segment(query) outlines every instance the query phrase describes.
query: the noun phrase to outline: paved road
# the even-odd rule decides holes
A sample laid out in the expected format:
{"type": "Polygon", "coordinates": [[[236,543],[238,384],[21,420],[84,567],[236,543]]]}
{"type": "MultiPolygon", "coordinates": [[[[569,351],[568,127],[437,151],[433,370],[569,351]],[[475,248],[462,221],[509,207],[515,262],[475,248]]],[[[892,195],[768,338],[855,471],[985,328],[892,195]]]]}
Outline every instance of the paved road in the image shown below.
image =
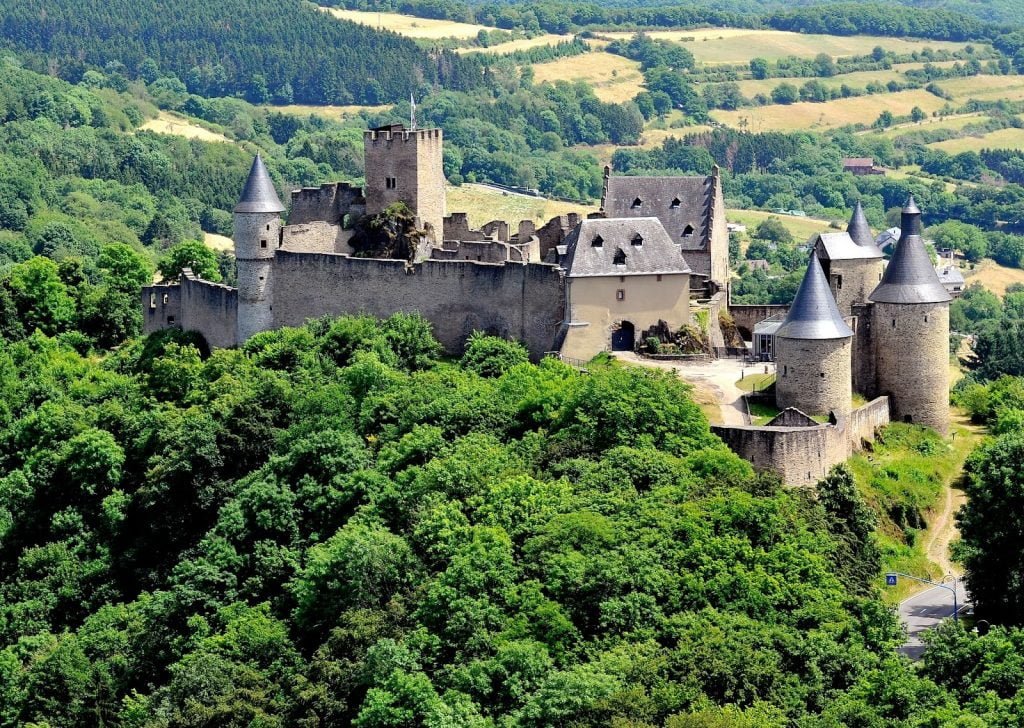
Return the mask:
{"type": "MultiPolygon", "coordinates": [[[[924,645],[920,639],[922,633],[939,625],[943,620],[951,617],[953,613],[953,592],[948,588],[932,587],[903,601],[899,606],[899,615],[901,622],[907,627],[908,641],[899,649],[901,653],[913,659],[919,659],[924,650],[924,645]]],[[[968,597],[962,582],[958,582],[957,599],[961,614],[965,612],[965,606],[969,604],[968,597]]],[[[952,586],[952,581],[947,585],[952,586]]]]}

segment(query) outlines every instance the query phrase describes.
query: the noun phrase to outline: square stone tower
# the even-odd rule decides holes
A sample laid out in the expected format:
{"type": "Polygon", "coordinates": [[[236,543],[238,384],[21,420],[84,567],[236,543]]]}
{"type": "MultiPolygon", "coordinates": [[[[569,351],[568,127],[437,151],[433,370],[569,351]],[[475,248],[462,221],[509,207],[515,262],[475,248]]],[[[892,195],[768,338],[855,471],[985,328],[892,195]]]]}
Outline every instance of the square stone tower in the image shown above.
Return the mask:
{"type": "Polygon", "coordinates": [[[445,214],[445,179],[443,169],[443,138],[441,129],[407,129],[402,123],[364,131],[365,194],[367,215],[376,215],[395,202],[404,202],[415,215],[418,227],[431,229],[434,243],[441,244],[443,236],[443,221],[445,214]]]}

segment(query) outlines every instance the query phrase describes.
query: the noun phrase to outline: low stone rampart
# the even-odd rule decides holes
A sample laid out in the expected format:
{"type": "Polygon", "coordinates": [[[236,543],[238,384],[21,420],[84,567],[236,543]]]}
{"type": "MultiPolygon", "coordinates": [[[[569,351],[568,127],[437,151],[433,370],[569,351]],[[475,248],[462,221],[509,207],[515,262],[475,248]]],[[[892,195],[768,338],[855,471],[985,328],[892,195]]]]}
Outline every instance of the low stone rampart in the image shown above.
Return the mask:
{"type": "Polygon", "coordinates": [[[236,345],[237,308],[237,289],[224,285],[203,280],[194,276],[187,268],[181,276],[181,327],[187,331],[197,331],[201,333],[212,348],[226,348],[236,345]]]}

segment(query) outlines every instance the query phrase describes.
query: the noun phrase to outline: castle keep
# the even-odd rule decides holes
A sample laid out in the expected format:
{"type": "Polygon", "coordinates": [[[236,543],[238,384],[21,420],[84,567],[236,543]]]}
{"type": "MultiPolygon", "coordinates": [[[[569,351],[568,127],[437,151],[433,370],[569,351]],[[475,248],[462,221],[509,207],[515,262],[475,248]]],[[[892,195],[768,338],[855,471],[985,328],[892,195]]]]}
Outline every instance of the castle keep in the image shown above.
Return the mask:
{"type": "MultiPolygon", "coordinates": [[[[384,317],[400,312],[417,312],[429,320],[444,349],[457,356],[474,330],[522,341],[536,360],[549,352],[584,361],[605,350],[634,351],[645,336],[695,323],[694,306],[703,307],[711,345],[725,347],[718,319],[728,278],[728,236],[719,170],[706,177],[613,177],[606,168],[601,211],[582,221],[576,214],[558,217],[539,227],[527,219],[514,226],[499,219],[473,230],[464,212],[446,215],[441,131],[392,125],[365,132],[366,189],[341,182],[292,191],[289,218],[263,161],[257,154],[234,212],[234,241],[238,275],[237,289],[203,280],[184,269],[178,282],[143,287],[141,301],[147,333],[174,326],[201,333],[212,347],[235,347],[257,333],[327,315],[362,314],[384,317]],[[362,240],[369,220],[393,221],[396,209],[410,225],[400,233],[402,254],[379,255],[362,240]]],[[[949,295],[937,276],[921,238],[921,213],[911,197],[903,213],[902,233],[887,266],[858,203],[846,232],[815,235],[803,282],[773,336],[777,374],[774,397],[780,414],[766,426],[714,427],[729,446],[759,467],[776,470],[792,485],[813,484],[892,417],[947,432],[949,295]],[[854,392],[869,402],[854,408],[854,392]]],[[[748,326],[775,311],[768,307],[729,307],[739,325],[748,326]]]]}

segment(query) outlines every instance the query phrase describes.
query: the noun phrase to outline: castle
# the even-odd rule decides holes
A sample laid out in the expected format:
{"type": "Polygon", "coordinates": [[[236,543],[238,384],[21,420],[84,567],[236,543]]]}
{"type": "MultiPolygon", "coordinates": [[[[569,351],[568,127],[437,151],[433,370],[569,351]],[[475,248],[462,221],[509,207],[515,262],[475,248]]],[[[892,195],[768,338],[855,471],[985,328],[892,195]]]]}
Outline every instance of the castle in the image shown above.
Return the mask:
{"type": "MultiPolygon", "coordinates": [[[[458,355],[474,330],[522,341],[535,359],[551,353],[584,361],[605,350],[633,350],[646,335],[694,323],[693,307],[706,309],[710,341],[724,347],[718,313],[727,306],[728,236],[718,168],[706,177],[613,177],[606,167],[600,211],[583,220],[577,215],[559,216],[539,228],[527,219],[514,228],[498,219],[474,231],[464,213],[446,214],[441,131],[393,125],[365,131],[366,189],[338,182],[292,192],[289,220],[266,167],[257,154],[234,213],[234,240],[238,277],[237,289],[201,280],[185,269],[176,283],[144,286],[141,301],[147,333],[174,326],[200,332],[212,347],[238,346],[256,333],[328,315],[418,312],[430,321],[442,346],[458,355]],[[413,217],[404,257],[367,257],[355,248],[360,222],[386,213],[401,202],[413,217]]],[[[846,232],[817,234],[803,282],[791,307],[728,307],[743,329],[772,313],[785,317],[773,335],[777,371],[774,400],[781,414],[766,426],[716,427],[725,442],[757,466],[777,470],[791,484],[813,483],[892,417],[948,431],[948,301],[921,238],[921,214],[911,198],[904,212],[901,237],[889,265],[875,244],[859,203],[846,232]],[[854,408],[854,392],[872,401],[854,408]]]]}
{"type": "Polygon", "coordinates": [[[893,420],[924,425],[946,434],[949,428],[948,386],[949,294],[940,281],[922,239],[921,212],[911,196],[902,212],[901,236],[888,265],[874,242],[859,202],[846,232],[815,235],[805,276],[773,339],[776,365],[775,404],[782,413],[764,426],[717,427],[713,428],[732,449],[759,467],[779,471],[785,482],[796,485],[816,483],[832,465],[843,461],[881,426],[893,420]],[[871,401],[855,409],[852,396],[856,392],[871,401]]]}
{"type": "Polygon", "coordinates": [[[365,313],[385,317],[398,311],[419,312],[433,324],[436,337],[449,352],[459,354],[470,334],[477,330],[522,341],[535,359],[552,352],[583,360],[609,349],[633,350],[642,333],[664,322],[674,330],[689,322],[691,297],[715,292],[728,277],[727,235],[719,174],[694,178],[613,178],[606,172],[602,211],[583,221],[577,214],[557,217],[540,227],[525,219],[514,228],[500,219],[473,230],[465,213],[446,214],[442,159],[443,137],[441,129],[408,129],[398,123],[364,132],[366,188],[339,182],[293,191],[287,223],[280,218],[285,210],[262,158],[256,157],[233,215],[238,284],[235,289],[201,280],[185,269],[177,283],[146,286],[142,301],[146,333],[172,326],[201,332],[212,347],[237,346],[256,333],[326,315],[365,313]],[[414,219],[407,257],[369,257],[354,248],[359,222],[387,212],[396,203],[403,203],[414,219]]]}

